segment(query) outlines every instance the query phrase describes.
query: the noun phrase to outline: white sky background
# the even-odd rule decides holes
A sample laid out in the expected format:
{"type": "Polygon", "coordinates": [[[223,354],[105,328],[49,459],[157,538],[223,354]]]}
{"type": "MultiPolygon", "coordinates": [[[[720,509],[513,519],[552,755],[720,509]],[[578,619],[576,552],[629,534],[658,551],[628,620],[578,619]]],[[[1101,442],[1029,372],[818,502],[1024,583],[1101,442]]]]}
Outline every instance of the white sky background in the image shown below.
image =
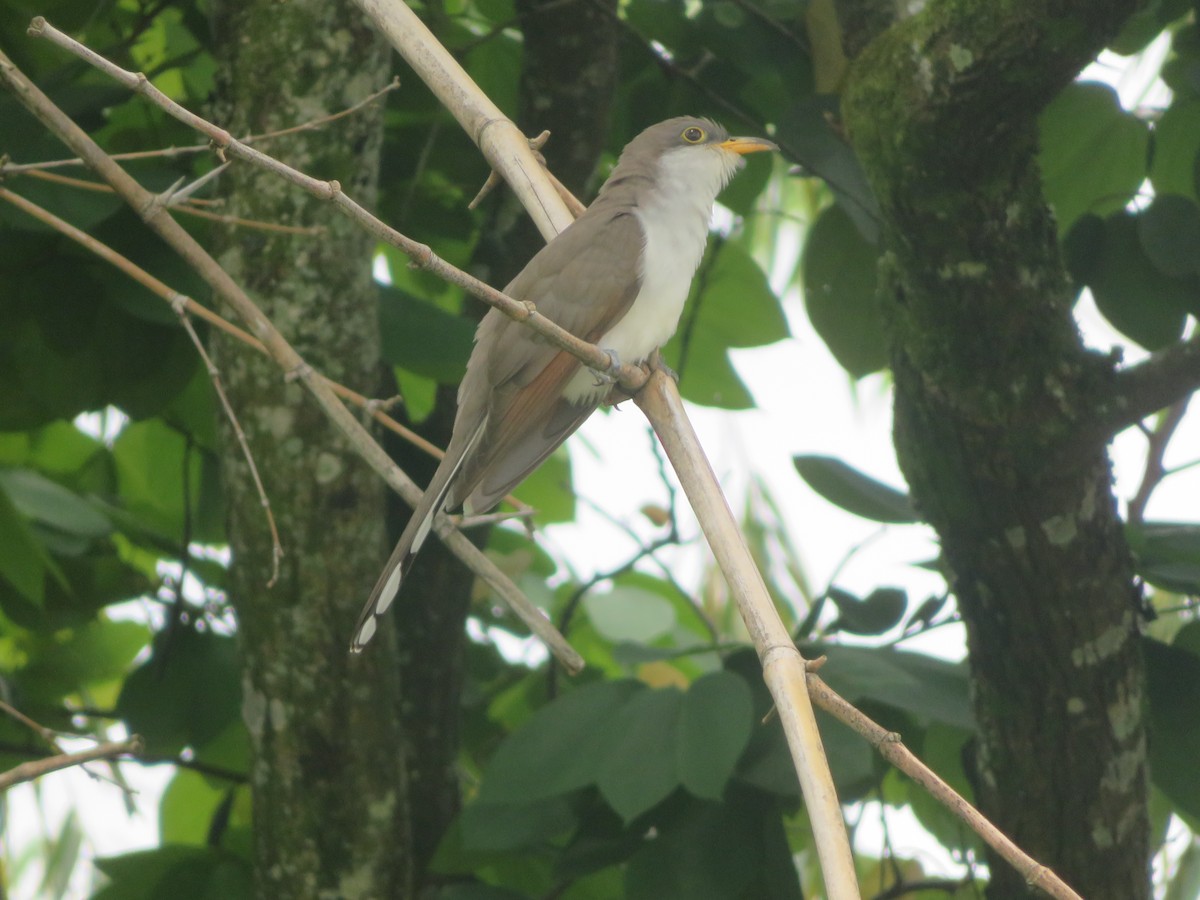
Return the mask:
{"type": "MultiPolygon", "coordinates": [[[[821,591],[849,550],[876,533],[880,527],[834,508],[804,485],[790,461],[795,454],[816,453],[835,456],[875,478],[904,489],[891,442],[891,398],[887,378],[875,374],[853,385],[808,323],[801,296],[793,292],[783,299],[792,337],[771,347],[733,352],[735,363],[758,407],[738,414],[689,406],[689,413],[736,513],[740,512],[751,476],[765,481],[786,519],[785,525],[815,592],[821,591]]],[[[158,845],[157,801],[174,772],[170,766],[146,767],[129,764],[123,771],[139,792],[136,815],[128,816],[119,789],[91,781],[77,769],[50,775],[39,782],[40,805],[29,785],[9,792],[7,812],[10,860],[39,835],[57,835],[68,809],[73,807],[83,823],[85,860],[158,845]]],[[[666,499],[644,419],[631,402],[615,414],[593,416],[570,444],[577,490],[648,540],[660,533],[637,510],[666,499]]],[[[854,556],[838,577],[838,585],[861,595],[882,584],[908,588],[913,604],[945,588],[940,577],[911,565],[937,554],[931,530],[923,526],[893,527],[854,556]]],[[[543,539],[550,552],[567,558],[580,576],[613,568],[628,559],[636,548],[626,535],[581,502],[577,523],[549,528],[543,539]]],[[[1168,44],[1160,39],[1137,61],[1107,55],[1083,77],[1116,85],[1126,107],[1161,106],[1168,98],[1155,78],[1168,44]]],[[[1200,499],[1199,466],[1175,477],[1153,496],[1147,519],[1194,520],[1200,499]]],[[[915,852],[930,871],[958,874],[945,852],[913,825],[911,816],[888,813],[889,830],[898,853],[915,852]]],[[[1132,430],[1118,438],[1113,447],[1117,497],[1132,498],[1140,480],[1145,456],[1145,439],[1132,430]]],[[[691,543],[663,554],[682,583],[695,585],[708,556],[693,517],[683,503],[680,527],[691,543]]],[[[1101,350],[1121,345],[1129,362],[1144,355],[1110,328],[1085,298],[1078,312],[1088,344],[1101,350]]],[[[954,625],[903,645],[949,659],[961,659],[965,652],[962,628],[954,625]]],[[[1167,468],[1191,461],[1200,449],[1200,415],[1186,418],[1167,454],[1167,468]]],[[[866,808],[857,837],[860,848],[877,853],[882,842],[878,803],[866,808]]],[[[11,887],[12,900],[35,900],[41,867],[34,864],[11,887]]],[[[799,243],[781,247],[772,277],[776,287],[788,279],[799,243]]],[[[93,869],[86,861],[77,868],[68,897],[87,897],[93,869]]],[[[512,648],[524,656],[530,648],[512,648]]]]}

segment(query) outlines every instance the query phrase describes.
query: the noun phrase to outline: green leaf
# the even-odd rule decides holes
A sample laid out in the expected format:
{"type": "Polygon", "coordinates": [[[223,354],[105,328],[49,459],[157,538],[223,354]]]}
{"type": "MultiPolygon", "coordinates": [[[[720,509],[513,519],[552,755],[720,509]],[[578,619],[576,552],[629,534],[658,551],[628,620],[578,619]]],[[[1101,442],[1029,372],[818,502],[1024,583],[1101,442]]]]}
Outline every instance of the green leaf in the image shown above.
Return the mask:
{"type": "Polygon", "coordinates": [[[661,830],[654,839],[643,842],[642,849],[630,860],[626,873],[626,900],[720,900],[743,897],[764,897],[762,893],[747,890],[762,868],[762,819],[744,806],[693,801],[675,828],[661,830]]]}
{"type": "Polygon", "coordinates": [[[245,773],[250,770],[251,758],[250,737],[243,719],[239,718],[229,722],[219,734],[193,747],[195,761],[237,773],[245,773]]]}
{"type": "Polygon", "coordinates": [[[632,680],[598,682],[575,689],[542,708],[501,744],[487,766],[477,802],[495,804],[520,804],[568,793],[595,782],[605,757],[605,748],[614,731],[614,719],[630,697],[646,691],[644,686],[632,680]]]}
{"type": "Polygon", "coordinates": [[[801,455],[794,457],[793,462],[804,481],[815,491],[834,505],[863,518],[883,523],[908,524],[922,521],[907,495],[864,475],[838,459],[819,455],[801,455]]]}
{"type": "Polygon", "coordinates": [[[1121,332],[1150,350],[1160,349],[1176,341],[1182,335],[1188,311],[1200,310],[1200,280],[1171,278],[1159,270],[1146,254],[1139,236],[1138,216],[1122,211],[1105,220],[1105,235],[1101,257],[1088,283],[1100,311],[1121,332]]]}
{"type": "Polygon", "coordinates": [[[475,325],[468,320],[445,311],[412,295],[392,287],[380,286],[380,302],[379,311],[382,357],[386,362],[443,384],[455,384],[461,381],[473,344],[475,325]]]}
{"type": "Polygon", "coordinates": [[[742,752],[749,741],[753,728],[753,702],[750,688],[742,678],[730,672],[717,672],[703,676],[692,683],[684,697],[679,717],[677,740],[677,762],[679,779],[683,786],[695,796],[705,799],[719,800],[742,752]]]}
{"type": "Polygon", "coordinates": [[[1042,171],[1045,193],[1056,214],[1060,235],[1066,234],[1077,218],[1087,212],[1103,215],[1122,209],[1136,193],[1147,173],[1149,137],[1147,126],[1135,116],[1122,109],[1115,90],[1109,86],[1093,83],[1071,83],[1044,110],[1039,120],[1040,132],[1039,163],[1042,171]]]}
{"type": "Polygon", "coordinates": [[[76,474],[99,454],[105,451],[104,445],[97,439],[80,431],[72,422],[61,421],[51,423],[36,431],[31,437],[29,465],[41,471],[58,475],[76,474]]]}
{"type": "Polygon", "coordinates": [[[472,35],[472,47],[465,61],[465,68],[476,84],[488,85],[488,96],[505,114],[515,118],[518,111],[517,86],[521,78],[522,44],[509,35],[502,32],[485,41],[480,41],[472,35]]]}
{"type": "MultiPolygon", "coordinates": [[[[31,604],[39,607],[43,604],[45,587],[44,578],[48,561],[44,551],[31,532],[28,524],[18,511],[6,492],[0,489],[0,576],[31,604]]],[[[0,592],[2,598],[5,592],[0,592]]]]}
{"type": "Polygon", "coordinates": [[[738,216],[747,216],[753,213],[756,202],[765,189],[770,180],[773,168],[771,154],[752,154],[746,158],[747,166],[719,195],[718,201],[738,216]]]}
{"type": "Polygon", "coordinates": [[[1126,536],[1133,554],[1137,574],[1150,583],[1167,590],[1183,594],[1200,594],[1200,524],[1150,522],[1126,525],[1126,536]]]}
{"type": "Polygon", "coordinates": [[[1167,25],[1187,13],[1190,5],[1189,0],[1150,0],[1126,20],[1118,35],[1109,45],[1109,49],[1122,56],[1132,56],[1144,50],[1149,43],[1161,34],[1167,25]]]}
{"type": "Polygon", "coordinates": [[[833,647],[818,645],[806,649],[805,656],[811,658],[825,653],[830,660],[821,671],[822,678],[836,691],[853,703],[866,698],[911,714],[923,721],[936,721],[959,728],[974,730],[974,720],[968,696],[968,678],[965,664],[947,662],[918,653],[882,648],[855,647],[840,645],[833,647]]]}
{"type": "Polygon", "coordinates": [[[1181,278],[1200,274],[1200,254],[1196,253],[1200,245],[1200,208],[1190,199],[1177,195],[1158,195],[1152,204],[1137,216],[1139,238],[1146,255],[1159,271],[1168,276],[1181,278]]]}
{"type": "Polygon", "coordinates": [[[845,138],[834,131],[830,123],[841,119],[838,97],[830,95],[813,95],[802,98],[779,114],[777,137],[785,151],[794,154],[794,162],[798,163],[809,173],[823,180],[833,192],[839,207],[868,245],[878,243],[882,214],[866,175],[853,150],[845,138]]]}
{"type": "Polygon", "coordinates": [[[611,641],[636,641],[648,643],[671,629],[677,623],[674,608],[660,595],[640,588],[616,585],[606,594],[589,593],[584,601],[584,606],[593,624],[600,633],[611,641]]]}
{"type": "Polygon", "coordinates": [[[1103,219],[1093,214],[1084,214],[1075,222],[1061,242],[1067,268],[1075,283],[1076,290],[1080,290],[1095,274],[1104,252],[1105,225],[1103,219]]]}
{"type": "Polygon", "coordinates": [[[160,848],[96,860],[96,866],[109,878],[109,883],[92,895],[91,900],[160,900],[166,896],[174,900],[249,900],[253,897],[252,874],[248,863],[229,853],[218,849],[168,845],[160,848]]]}
{"type": "Polygon", "coordinates": [[[611,723],[613,738],[597,777],[596,784],[604,798],[627,823],[665,799],[680,783],[675,751],[677,727],[683,703],[683,695],[675,688],[642,691],[630,697],[611,723]]]}
{"type": "Polygon", "coordinates": [[[113,529],[108,519],[85,500],[73,492],[40,474],[28,469],[0,470],[0,487],[9,495],[19,512],[30,519],[69,534],[89,539],[107,536],[113,529]]]}
{"type": "Polygon", "coordinates": [[[143,735],[148,752],[154,755],[176,755],[185,747],[200,747],[218,736],[241,715],[241,677],[233,639],[183,626],[160,634],[153,655],[127,678],[117,703],[117,712],[126,722],[129,732],[143,735]]]}
{"type": "Polygon", "coordinates": [[[687,348],[686,375],[680,367],[680,361],[673,350],[664,350],[664,358],[680,372],[679,390],[683,399],[698,405],[731,410],[751,409],[754,404],[753,398],[739,376],[728,355],[726,346],[713,335],[703,333],[692,336],[687,348]]]}
{"type": "Polygon", "coordinates": [[[531,475],[522,481],[516,492],[521,500],[533,507],[535,520],[541,525],[574,521],[576,505],[572,481],[572,472],[569,453],[564,448],[560,448],[537,467],[531,475]]]}
{"type": "MultiPolygon", "coordinates": [[[[1194,819],[1200,818],[1200,780],[1196,776],[1196,760],[1200,758],[1200,657],[1186,650],[1147,638],[1143,640],[1150,711],[1150,766],[1153,782],[1181,811],[1194,819]]],[[[1134,715],[1136,711],[1126,710],[1123,714],[1134,715]]]]}
{"type": "Polygon", "coordinates": [[[0,466],[9,466],[13,467],[27,465],[30,457],[31,442],[29,433],[21,432],[12,432],[8,433],[0,433],[0,466]]]}
{"type": "Polygon", "coordinates": [[[436,894],[433,900],[527,900],[527,895],[511,890],[482,883],[472,883],[454,884],[444,887],[436,894]]]}
{"type": "Polygon", "coordinates": [[[22,682],[28,684],[27,692],[47,704],[60,703],[65,695],[91,691],[124,675],[136,657],[149,642],[150,629],[140,622],[94,619],[73,629],[60,631],[39,640],[36,653],[21,674],[22,682]]]}
{"type": "Polygon", "coordinates": [[[728,360],[728,349],[734,347],[753,347],[775,342],[788,336],[787,325],[778,300],[772,291],[762,270],[745,249],[734,241],[714,239],[695,279],[692,296],[676,334],[664,349],[664,357],[679,371],[682,396],[692,402],[729,409],[748,408],[753,402],[728,360]]]}
{"type": "MultiPolygon", "coordinates": [[[[877,785],[879,778],[875,753],[863,738],[847,726],[818,708],[815,715],[822,742],[839,798],[842,803],[856,802],[864,798],[877,785]]],[[[778,738],[783,745],[780,752],[780,757],[786,757],[786,766],[781,766],[780,777],[789,779],[796,787],[791,788],[793,794],[798,788],[798,778],[782,733],[778,738]]]]}
{"type": "Polygon", "coordinates": [[[831,588],[828,595],[840,611],[838,618],[831,627],[831,631],[838,630],[858,635],[882,635],[900,623],[907,608],[907,594],[903,589],[883,587],[874,590],[863,600],[843,590],[831,588]]]}
{"type": "Polygon", "coordinates": [[[1154,127],[1154,152],[1148,175],[1157,194],[1176,194],[1200,203],[1200,98],[1175,98],[1154,127]]]}
{"type": "MultiPolygon", "coordinates": [[[[973,788],[963,768],[964,746],[975,736],[973,731],[934,722],[925,729],[920,748],[920,759],[969,802],[973,800],[973,788]]],[[[946,847],[963,846],[981,848],[981,843],[974,833],[962,827],[962,822],[941,803],[934,799],[924,787],[906,779],[905,784],[908,801],[920,823],[946,847]]]]}
{"type": "Polygon", "coordinates": [[[703,278],[699,293],[694,302],[697,308],[692,327],[693,331],[703,330],[720,337],[726,347],[753,347],[773,343],[790,336],[779,300],[771,289],[766,276],[759,265],[739,243],[729,240],[714,240],[711,251],[711,262],[706,268],[702,263],[703,278]]]}
{"type": "Polygon", "coordinates": [[[178,769],[162,795],[159,804],[159,819],[160,843],[165,844],[206,846],[212,817],[224,799],[228,787],[221,788],[215,781],[189,769],[178,769]]]}
{"type": "Polygon", "coordinates": [[[402,399],[405,413],[410,421],[418,424],[424,422],[432,412],[436,404],[438,384],[435,380],[414,374],[401,367],[393,367],[392,371],[396,381],[398,392],[402,399]]]}
{"type": "Polygon", "coordinates": [[[885,368],[889,362],[877,294],[877,274],[878,250],[867,242],[842,207],[834,206],[824,210],[809,230],[802,257],[805,306],[811,323],[842,367],[856,378],[885,368]]]}
{"type": "Polygon", "coordinates": [[[579,823],[567,797],[557,796],[523,803],[504,803],[476,802],[466,807],[461,818],[461,839],[465,850],[472,852],[500,852],[540,846],[570,831],[579,823]]]}
{"type": "Polygon", "coordinates": [[[195,445],[190,445],[184,436],[158,419],[130,423],[116,439],[112,452],[117,468],[119,495],[125,508],[152,529],[169,538],[177,538],[185,532],[184,511],[190,506],[193,517],[192,540],[216,540],[223,537],[223,527],[220,518],[220,493],[215,488],[214,458],[195,445]],[[184,483],[184,471],[189,475],[188,484],[184,483]],[[188,453],[192,456],[185,466],[185,457],[188,453]]]}

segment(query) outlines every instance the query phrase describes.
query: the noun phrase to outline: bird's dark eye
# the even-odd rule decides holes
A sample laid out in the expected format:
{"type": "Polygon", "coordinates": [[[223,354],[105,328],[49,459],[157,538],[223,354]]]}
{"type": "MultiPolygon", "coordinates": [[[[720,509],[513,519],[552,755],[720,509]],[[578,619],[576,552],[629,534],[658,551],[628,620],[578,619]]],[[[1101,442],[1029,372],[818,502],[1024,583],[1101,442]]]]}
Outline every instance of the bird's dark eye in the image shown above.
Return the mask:
{"type": "Polygon", "coordinates": [[[681,136],[684,141],[691,144],[697,144],[706,139],[706,133],[702,128],[693,126],[687,128],[682,132],[681,136]]]}

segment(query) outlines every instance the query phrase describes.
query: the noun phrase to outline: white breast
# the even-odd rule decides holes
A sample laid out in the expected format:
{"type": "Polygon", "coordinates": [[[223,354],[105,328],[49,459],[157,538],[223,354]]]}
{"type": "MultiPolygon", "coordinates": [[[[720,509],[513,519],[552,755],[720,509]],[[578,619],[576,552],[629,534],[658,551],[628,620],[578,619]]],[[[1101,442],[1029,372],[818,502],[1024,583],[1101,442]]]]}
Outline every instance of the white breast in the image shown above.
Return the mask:
{"type": "MultiPolygon", "coordinates": [[[[655,186],[634,210],[643,230],[644,240],[640,269],[641,287],[627,314],[596,343],[602,348],[617,353],[621,363],[640,363],[669,340],[676,330],[693,278],[704,252],[715,197],[741,164],[741,157],[714,147],[700,148],[684,147],[663,156],[655,186]]],[[[564,393],[573,402],[596,399],[609,390],[608,385],[596,385],[596,376],[586,368],[575,375],[564,393]]]]}

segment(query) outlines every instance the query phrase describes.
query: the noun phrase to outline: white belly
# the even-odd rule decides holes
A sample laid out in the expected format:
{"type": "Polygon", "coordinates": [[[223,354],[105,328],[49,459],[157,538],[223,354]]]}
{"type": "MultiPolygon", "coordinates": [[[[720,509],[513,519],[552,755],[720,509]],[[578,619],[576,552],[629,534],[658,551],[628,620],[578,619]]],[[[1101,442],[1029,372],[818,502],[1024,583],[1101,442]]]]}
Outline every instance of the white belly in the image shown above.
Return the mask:
{"type": "MultiPolygon", "coordinates": [[[[669,340],[676,330],[695,272],[703,255],[711,212],[711,200],[702,208],[673,206],[674,215],[668,217],[661,205],[640,207],[635,211],[643,229],[645,242],[642,257],[641,288],[626,315],[597,341],[599,347],[616,353],[621,363],[640,363],[669,340]]],[[[582,368],[570,381],[564,393],[571,402],[593,402],[608,392],[610,385],[597,383],[595,373],[582,368]]]]}

